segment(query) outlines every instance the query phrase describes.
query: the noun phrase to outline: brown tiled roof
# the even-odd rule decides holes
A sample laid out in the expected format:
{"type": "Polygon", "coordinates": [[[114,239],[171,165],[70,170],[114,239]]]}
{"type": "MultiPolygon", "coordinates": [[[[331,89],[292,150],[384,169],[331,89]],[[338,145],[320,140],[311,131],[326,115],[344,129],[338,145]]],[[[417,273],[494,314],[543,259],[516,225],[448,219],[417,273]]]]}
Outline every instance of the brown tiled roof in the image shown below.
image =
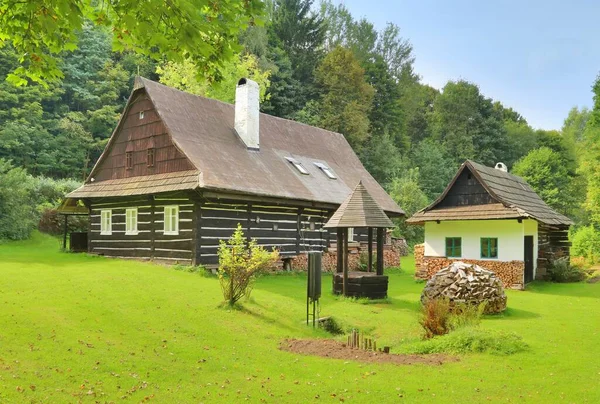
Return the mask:
{"type": "Polygon", "coordinates": [[[69,194],[67,198],[84,198],[114,196],[129,196],[192,189],[197,188],[199,183],[199,172],[194,170],[171,173],[132,177],[121,179],[108,180],[99,182],[91,182],[77,189],[69,194]]]}
{"type": "Polygon", "coordinates": [[[412,216],[407,222],[415,224],[428,221],[449,220],[469,220],[492,219],[525,218],[532,218],[540,222],[550,225],[569,225],[573,223],[569,218],[551,209],[523,179],[515,175],[468,160],[461,167],[453,180],[439,198],[430,205],[412,216]],[[475,176],[490,195],[497,203],[481,205],[472,205],[463,207],[441,208],[435,208],[444,198],[453,185],[456,179],[464,169],[468,169],[475,176]]]}
{"type": "MultiPolygon", "coordinates": [[[[363,166],[343,135],[307,125],[260,113],[260,151],[249,151],[234,129],[234,109],[233,105],[183,92],[140,77],[136,82],[136,91],[146,91],[176,145],[188,158],[202,175],[197,187],[204,189],[325,203],[340,205],[356,183],[361,181],[381,207],[393,216],[405,214],[363,166]],[[300,174],[285,157],[292,157],[302,163],[310,175],[300,174]],[[338,179],[329,179],[314,163],[322,163],[330,167],[338,179]]],[[[148,192],[158,192],[149,187],[148,192]]]]}
{"type": "Polygon", "coordinates": [[[336,211],[325,225],[324,228],[349,227],[393,227],[394,225],[381,208],[369,193],[360,181],[354,190],[336,211]]]}

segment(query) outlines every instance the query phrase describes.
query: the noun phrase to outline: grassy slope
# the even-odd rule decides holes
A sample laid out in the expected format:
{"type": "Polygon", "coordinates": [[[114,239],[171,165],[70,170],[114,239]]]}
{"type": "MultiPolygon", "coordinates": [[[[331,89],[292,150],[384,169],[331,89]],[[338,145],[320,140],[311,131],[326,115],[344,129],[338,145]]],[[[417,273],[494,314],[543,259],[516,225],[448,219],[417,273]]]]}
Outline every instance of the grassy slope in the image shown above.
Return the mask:
{"type": "MultiPolygon", "coordinates": [[[[58,241],[37,234],[32,241],[0,245],[0,402],[38,402],[115,401],[125,396],[138,402],[149,396],[156,402],[236,402],[248,397],[251,402],[302,402],[319,397],[319,401],[395,402],[400,394],[408,402],[457,402],[493,400],[536,402],[600,402],[600,284],[559,285],[536,283],[525,292],[508,291],[510,309],[502,316],[485,319],[482,326],[516,331],[531,345],[530,351],[505,358],[482,354],[464,356],[460,362],[434,367],[366,364],[295,355],[277,350],[282,337],[324,337],[302,324],[305,313],[305,276],[294,275],[265,277],[258,282],[244,312],[217,308],[221,299],[218,280],[149,264],[57,253],[58,241]]],[[[344,323],[370,331],[380,342],[395,348],[418,337],[418,297],[423,285],[413,282],[411,275],[412,261],[403,262],[407,272],[390,275],[390,304],[362,304],[332,297],[327,289],[321,303],[323,315],[333,315],[344,323]]]]}

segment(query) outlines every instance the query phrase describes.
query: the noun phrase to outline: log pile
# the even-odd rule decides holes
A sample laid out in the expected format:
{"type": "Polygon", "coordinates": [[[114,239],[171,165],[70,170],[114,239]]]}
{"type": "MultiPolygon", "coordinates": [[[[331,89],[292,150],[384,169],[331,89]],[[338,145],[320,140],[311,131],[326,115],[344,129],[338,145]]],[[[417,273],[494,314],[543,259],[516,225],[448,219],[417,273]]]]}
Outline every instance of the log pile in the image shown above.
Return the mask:
{"type": "Polygon", "coordinates": [[[451,304],[466,304],[477,305],[483,302],[486,302],[484,313],[498,313],[505,310],[507,298],[501,281],[494,273],[475,264],[469,264],[459,261],[455,261],[447,267],[440,270],[428,281],[421,295],[421,301],[423,304],[430,299],[436,299],[444,297],[448,298],[451,304]]]}

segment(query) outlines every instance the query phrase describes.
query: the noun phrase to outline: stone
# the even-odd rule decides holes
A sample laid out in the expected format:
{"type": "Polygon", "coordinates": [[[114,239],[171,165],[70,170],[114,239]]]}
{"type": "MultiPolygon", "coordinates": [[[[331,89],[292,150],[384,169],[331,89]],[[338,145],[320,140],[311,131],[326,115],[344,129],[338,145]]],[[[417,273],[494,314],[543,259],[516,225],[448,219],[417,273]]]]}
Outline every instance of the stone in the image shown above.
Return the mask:
{"type": "Polygon", "coordinates": [[[434,299],[445,297],[449,299],[451,305],[467,302],[477,305],[485,301],[486,305],[484,312],[487,314],[503,312],[506,308],[507,298],[505,294],[503,284],[493,272],[474,264],[469,264],[459,261],[454,261],[447,267],[440,270],[429,279],[421,295],[421,301],[423,304],[430,299],[434,299]]]}

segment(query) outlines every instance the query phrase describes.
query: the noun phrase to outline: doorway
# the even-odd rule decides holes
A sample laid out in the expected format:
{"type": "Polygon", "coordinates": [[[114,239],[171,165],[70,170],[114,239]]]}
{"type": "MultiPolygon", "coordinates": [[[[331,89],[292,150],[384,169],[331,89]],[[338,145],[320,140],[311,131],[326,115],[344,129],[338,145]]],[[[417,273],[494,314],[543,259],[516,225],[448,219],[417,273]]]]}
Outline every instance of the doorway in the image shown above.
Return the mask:
{"type": "Polygon", "coordinates": [[[524,283],[526,284],[533,281],[534,275],[534,236],[524,236],[524,266],[525,264],[524,283]]]}

